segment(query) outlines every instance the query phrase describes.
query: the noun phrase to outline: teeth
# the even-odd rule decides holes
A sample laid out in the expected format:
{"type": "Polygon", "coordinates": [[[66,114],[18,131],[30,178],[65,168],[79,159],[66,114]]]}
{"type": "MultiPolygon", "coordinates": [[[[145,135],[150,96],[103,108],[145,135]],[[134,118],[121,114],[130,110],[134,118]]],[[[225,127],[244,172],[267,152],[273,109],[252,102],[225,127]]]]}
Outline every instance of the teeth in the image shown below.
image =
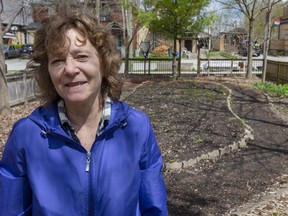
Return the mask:
{"type": "Polygon", "coordinates": [[[86,82],[76,82],[74,83],[70,83],[66,85],[71,87],[84,84],[86,82]]]}

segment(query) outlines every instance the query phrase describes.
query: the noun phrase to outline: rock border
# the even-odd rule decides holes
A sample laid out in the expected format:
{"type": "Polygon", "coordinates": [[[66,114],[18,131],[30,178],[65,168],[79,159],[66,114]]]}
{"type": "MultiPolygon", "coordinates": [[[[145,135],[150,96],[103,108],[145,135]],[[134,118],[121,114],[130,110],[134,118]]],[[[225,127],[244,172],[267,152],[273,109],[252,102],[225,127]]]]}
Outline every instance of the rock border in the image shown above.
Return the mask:
{"type": "Polygon", "coordinates": [[[220,159],[223,155],[235,152],[242,148],[246,147],[249,140],[253,140],[254,138],[253,133],[253,129],[242,119],[233,111],[231,107],[232,95],[232,90],[230,89],[226,86],[225,85],[213,82],[208,82],[218,85],[220,85],[228,90],[229,93],[226,100],[227,100],[227,105],[230,112],[244,125],[245,129],[244,135],[241,136],[243,136],[240,140],[222,148],[220,148],[211,152],[202,155],[193,159],[185,160],[187,161],[173,162],[172,163],[166,162],[164,165],[164,169],[170,171],[178,171],[185,168],[192,167],[198,163],[204,160],[216,160],[220,159]]]}

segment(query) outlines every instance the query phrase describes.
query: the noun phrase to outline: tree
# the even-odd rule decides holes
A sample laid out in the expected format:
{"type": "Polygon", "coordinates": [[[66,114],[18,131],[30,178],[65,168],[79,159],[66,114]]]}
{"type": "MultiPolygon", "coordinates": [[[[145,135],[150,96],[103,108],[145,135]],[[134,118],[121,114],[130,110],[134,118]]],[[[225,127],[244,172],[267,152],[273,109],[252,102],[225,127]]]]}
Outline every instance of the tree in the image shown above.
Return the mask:
{"type": "Polygon", "coordinates": [[[129,58],[131,57],[132,53],[132,45],[131,47],[132,41],[137,31],[137,28],[134,32],[133,29],[133,19],[132,8],[133,10],[132,4],[132,0],[122,0],[121,4],[122,6],[123,25],[123,29],[125,48],[125,64],[124,75],[127,76],[129,71],[129,58]]]}
{"type": "MultiPolygon", "coordinates": [[[[254,29],[252,37],[260,43],[262,43],[264,42],[265,32],[265,28],[267,21],[267,11],[268,9],[269,11],[269,6],[268,6],[266,10],[258,16],[255,20],[254,29]]],[[[271,6],[272,6],[270,15],[272,19],[281,17],[283,14],[283,4],[273,4],[273,1],[271,1],[271,6]]],[[[278,37],[278,28],[273,28],[272,22],[271,24],[271,39],[273,38],[277,39],[278,37]]],[[[268,0],[262,3],[264,6],[264,4],[269,5],[269,3],[268,0]]]]}
{"type": "Polygon", "coordinates": [[[271,15],[273,6],[274,6],[281,1],[278,0],[268,0],[267,5],[266,17],[265,28],[265,33],[263,55],[263,67],[262,82],[265,82],[266,78],[267,64],[267,57],[270,43],[271,31],[271,15]]]}
{"type": "MultiPolygon", "coordinates": [[[[154,32],[160,32],[169,39],[173,39],[173,51],[172,53],[173,57],[172,70],[174,78],[178,78],[180,74],[176,74],[176,55],[177,51],[176,47],[177,43],[177,40],[179,40],[188,33],[191,34],[196,35],[204,29],[209,21],[206,14],[202,13],[204,8],[210,3],[210,0],[200,0],[196,1],[186,0],[145,0],[144,3],[147,10],[142,16],[143,22],[154,32]]],[[[181,50],[178,51],[181,53],[181,50]]]]}
{"type": "MultiPolygon", "coordinates": [[[[268,4],[262,4],[268,1],[266,0],[232,0],[228,1],[220,0],[215,0],[225,6],[227,9],[232,10],[237,10],[241,12],[246,18],[248,21],[248,39],[247,37],[248,43],[248,47],[247,51],[248,53],[246,77],[248,79],[252,79],[252,53],[254,38],[251,37],[253,37],[254,25],[256,19],[262,12],[268,8],[268,4]]],[[[275,0],[275,3],[282,1],[280,0],[275,0]]]]}
{"type": "MultiPolygon", "coordinates": [[[[9,108],[8,88],[6,77],[6,71],[5,58],[2,51],[0,51],[0,114],[4,114],[4,115],[8,112],[9,108]]],[[[14,12],[10,14],[10,17],[7,24],[5,28],[0,28],[0,45],[4,44],[3,43],[3,37],[10,29],[13,22],[18,15],[22,12],[24,8],[26,3],[24,2],[20,4],[15,1],[15,6],[16,4],[17,8],[14,12]]],[[[3,0],[0,0],[0,19],[2,22],[2,16],[5,11],[4,10],[3,0]]],[[[3,24],[1,21],[1,26],[3,26],[3,24]]]]}

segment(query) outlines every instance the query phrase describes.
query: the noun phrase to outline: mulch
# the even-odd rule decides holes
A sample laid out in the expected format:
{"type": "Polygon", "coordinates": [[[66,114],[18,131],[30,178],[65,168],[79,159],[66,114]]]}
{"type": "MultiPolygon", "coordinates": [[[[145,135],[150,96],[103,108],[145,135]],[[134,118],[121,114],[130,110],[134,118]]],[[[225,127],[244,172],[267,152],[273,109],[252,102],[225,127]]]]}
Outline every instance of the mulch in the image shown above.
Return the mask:
{"type": "MultiPolygon", "coordinates": [[[[271,110],[271,104],[264,93],[255,89],[252,85],[255,80],[249,81],[239,78],[214,78],[193,79],[194,83],[182,81],[177,82],[148,82],[134,90],[132,95],[127,98],[127,102],[147,113],[151,118],[165,162],[171,162],[192,159],[203,153],[211,151],[238,140],[243,133],[243,125],[236,121],[230,121],[234,118],[228,110],[225,98],[227,97],[218,84],[224,85],[232,90],[232,110],[248,125],[253,129],[254,139],[248,141],[246,148],[237,151],[223,156],[218,160],[209,160],[203,161],[193,166],[177,170],[165,170],[164,175],[167,187],[169,212],[170,216],[213,215],[231,215],[240,207],[248,203],[256,201],[266,194],[288,182],[286,174],[288,170],[288,160],[287,156],[288,148],[287,131],[288,133],[287,123],[271,110]],[[189,95],[185,90],[195,88],[203,92],[208,90],[219,95],[212,100],[201,97],[201,92],[197,98],[193,97],[194,91],[189,95]],[[167,125],[162,124],[163,120],[167,125]]],[[[282,103],[281,111],[285,113],[288,105],[282,103]]]]}
{"type": "Polygon", "coordinates": [[[208,161],[197,165],[192,168],[176,172],[166,173],[167,185],[169,197],[170,215],[230,215],[240,206],[258,199],[270,190],[276,185],[278,187],[287,182],[287,177],[283,179],[288,170],[288,141],[287,137],[288,129],[286,123],[271,111],[269,103],[266,96],[261,92],[249,86],[240,84],[222,81],[222,84],[228,87],[232,90],[232,109],[236,113],[253,129],[254,140],[250,140],[247,147],[236,152],[224,156],[216,162],[212,161],[208,161]]]}

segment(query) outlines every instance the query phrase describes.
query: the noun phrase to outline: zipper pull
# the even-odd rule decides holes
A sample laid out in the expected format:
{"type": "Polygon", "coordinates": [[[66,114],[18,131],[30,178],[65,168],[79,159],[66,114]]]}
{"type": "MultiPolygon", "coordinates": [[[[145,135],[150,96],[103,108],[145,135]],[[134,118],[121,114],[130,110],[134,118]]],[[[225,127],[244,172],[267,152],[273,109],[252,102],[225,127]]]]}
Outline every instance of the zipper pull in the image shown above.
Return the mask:
{"type": "Polygon", "coordinates": [[[89,172],[90,168],[90,164],[91,152],[89,152],[87,153],[86,166],[85,171],[88,172],[89,172]]]}

